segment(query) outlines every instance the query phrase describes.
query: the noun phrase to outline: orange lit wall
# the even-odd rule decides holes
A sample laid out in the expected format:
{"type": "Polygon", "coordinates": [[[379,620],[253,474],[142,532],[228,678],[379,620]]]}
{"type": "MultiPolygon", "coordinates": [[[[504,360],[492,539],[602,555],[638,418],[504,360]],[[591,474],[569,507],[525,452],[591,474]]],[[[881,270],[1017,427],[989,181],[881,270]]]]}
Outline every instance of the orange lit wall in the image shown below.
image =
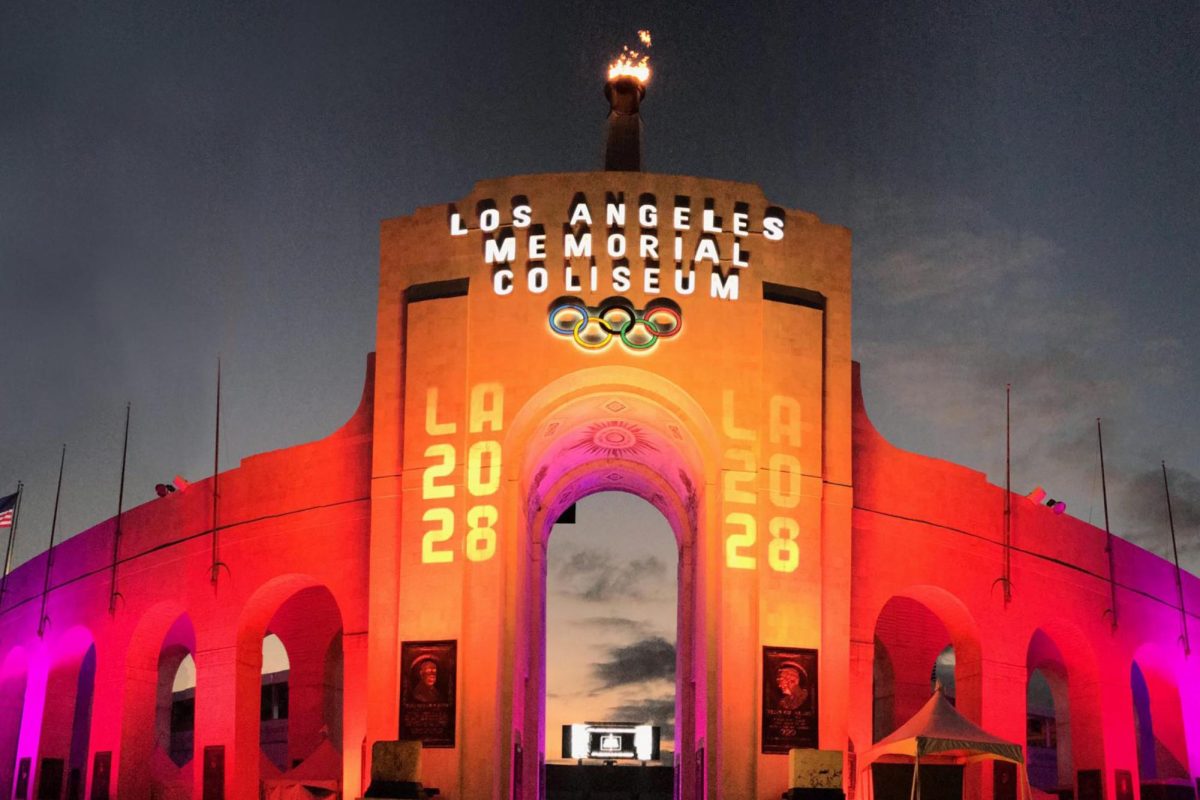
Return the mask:
{"type": "MultiPolygon", "coordinates": [[[[252,457],[219,478],[219,582],[211,583],[212,480],[126,512],[119,575],[122,604],[108,615],[112,519],[57,547],[47,635],[36,636],[45,555],[11,574],[0,622],[0,791],[13,784],[5,747],[37,764],[70,746],[45,731],[76,706],[70,691],[55,691],[93,642],[97,664],[87,760],[111,752],[113,796],[144,797],[153,784],[155,697],[160,652],[188,629],[197,667],[195,754],[187,779],[200,799],[206,747],[223,746],[226,797],[251,800],[267,771],[258,748],[260,641],[269,630],[292,642],[295,714],[310,721],[288,743],[296,759],[316,746],[326,674],[312,665],[340,641],[343,710],[339,733],[344,796],[361,794],[372,742],[397,738],[401,715],[402,643],[454,640],[457,650],[453,746],[424,749],[421,780],[452,800],[536,798],[545,721],[545,552],[551,527],[564,508],[591,492],[634,492],[658,508],[674,529],[680,552],[676,745],[681,798],[778,798],[790,785],[787,755],[762,752],[763,648],[816,650],[817,745],[846,753],[847,794],[860,795],[857,756],[872,746],[876,639],[894,641],[895,630],[878,622],[889,600],[925,608],[932,633],[895,646],[899,691],[920,692],[921,665],[946,637],[955,648],[958,709],[991,731],[1024,743],[1027,672],[1050,663],[1068,678],[1075,769],[1101,769],[1113,800],[1113,769],[1138,770],[1129,673],[1135,661],[1146,675],[1167,763],[1200,775],[1200,667],[1177,646],[1179,612],[1171,607],[1172,567],[1118,540],[1120,627],[1111,630],[1104,534],[1089,525],[1015,498],[1011,603],[994,583],[1002,569],[1002,491],[971,470],[894,449],[870,426],[850,360],[850,233],[806,213],[775,209],[754,185],[633,172],[527,176],[481,182],[465,198],[383,222],[377,339],[360,408],[346,426],[324,440],[252,457]],[[678,309],[679,331],[642,350],[588,323],[582,344],[549,323],[564,295],[595,310],[615,295],[668,331],[649,311],[666,300],[678,309]],[[565,238],[591,232],[593,256],[567,257],[565,238]],[[659,272],[646,279],[643,236],[656,240],[659,272]],[[696,281],[688,294],[674,284],[679,269],[696,281]],[[616,269],[629,269],[629,287],[613,286],[616,269]],[[624,255],[609,255],[612,235],[623,236],[624,255]],[[626,219],[607,219],[623,197],[626,219]]],[[[971,766],[966,777],[976,796],[991,797],[990,772],[971,766]]],[[[1200,610],[1200,581],[1187,576],[1188,603],[1200,610]]],[[[908,714],[914,699],[897,696],[896,714],[908,714]]]]}

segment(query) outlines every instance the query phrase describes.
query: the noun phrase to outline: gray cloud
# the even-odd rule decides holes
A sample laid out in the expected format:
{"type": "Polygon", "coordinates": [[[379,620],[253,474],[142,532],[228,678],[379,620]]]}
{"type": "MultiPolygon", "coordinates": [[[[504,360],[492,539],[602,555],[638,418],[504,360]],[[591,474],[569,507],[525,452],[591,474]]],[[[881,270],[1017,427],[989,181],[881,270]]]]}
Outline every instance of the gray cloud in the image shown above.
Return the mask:
{"type": "Polygon", "coordinates": [[[652,556],[623,563],[617,563],[612,554],[602,550],[584,549],[573,553],[558,567],[558,577],[566,585],[561,591],[590,602],[606,602],[617,598],[647,599],[652,584],[666,578],[666,565],[659,558],[652,556]]]}
{"type": "MultiPolygon", "coordinates": [[[[1160,473],[1156,491],[1142,489],[1143,473],[1158,461],[1157,446],[1181,467],[1180,503],[1186,516],[1189,490],[1184,474],[1199,469],[1181,411],[1190,400],[1185,388],[1195,373],[1194,357],[1179,336],[1154,332],[1146,319],[1131,316],[1118,299],[1097,289],[1084,265],[1071,261],[1074,254],[1046,234],[1007,227],[972,202],[903,200],[883,194],[885,200],[866,205],[856,233],[855,356],[862,364],[866,408],[882,434],[898,446],[982,470],[997,484],[1004,477],[1005,383],[1012,383],[1012,473],[1014,490],[1024,493],[1039,485],[1068,504],[1068,513],[1097,525],[1103,524],[1095,418],[1103,417],[1112,529],[1161,554],[1166,537],[1160,473]],[[1157,531],[1145,521],[1164,519],[1157,531]]],[[[1200,570],[1200,545],[1177,513],[1183,567],[1200,570]]]]}
{"type": "MultiPolygon", "coordinates": [[[[1125,493],[1128,512],[1135,524],[1128,529],[1127,539],[1168,559],[1172,558],[1166,500],[1161,468],[1145,470],[1136,474],[1130,481],[1125,493]]],[[[1186,470],[1171,468],[1168,464],[1168,478],[1170,482],[1171,510],[1173,516],[1180,559],[1183,565],[1200,563],[1200,478],[1186,470]]]]}
{"type": "Polygon", "coordinates": [[[592,664],[593,673],[603,689],[610,689],[619,686],[644,683],[656,680],[675,680],[676,646],[662,637],[655,636],[642,639],[630,645],[608,648],[608,660],[592,664]]]}
{"type": "Polygon", "coordinates": [[[671,695],[613,706],[609,711],[613,720],[638,724],[646,724],[657,725],[662,728],[662,735],[664,739],[673,740],[675,729],[675,698],[671,695]]]}
{"type": "Polygon", "coordinates": [[[982,291],[992,291],[997,284],[1013,278],[1022,279],[1036,273],[1045,273],[1058,255],[1058,247],[1048,240],[1029,233],[1006,233],[1002,235],[961,230],[951,230],[938,235],[910,237],[892,248],[880,259],[872,276],[891,303],[908,303],[939,298],[957,299],[982,291]]]}

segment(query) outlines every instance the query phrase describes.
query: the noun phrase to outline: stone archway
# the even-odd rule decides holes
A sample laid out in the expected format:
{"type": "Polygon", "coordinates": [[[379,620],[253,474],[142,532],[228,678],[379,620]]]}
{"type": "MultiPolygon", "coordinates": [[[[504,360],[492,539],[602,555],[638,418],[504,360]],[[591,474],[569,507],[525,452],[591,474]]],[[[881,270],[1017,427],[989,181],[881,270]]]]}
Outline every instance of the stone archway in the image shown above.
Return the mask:
{"type": "Polygon", "coordinates": [[[1177,669],[1178,658],[1163,653],[1154,646],[1144,646],[1137,651],[1130,668],[1130,678],[1139,781],[1143,784],[1154,781],[1191,779],[1185,713],[1181,698],[1177,669]]]}
{"type": "MultiPolygon", "coordinates": [[[[294,574],[276,577],[259,587],[244,606],[238,625],[234,708],[235,742],[232,764],[226,779],[233,778],[228,797],[257,797],[267,768],[260,746],[261,735],[263,642],[268,633],[275,633],[287,649],[291,668],[289,676],[289,716],[287,732],[287,767],[300,763],[323,747],[335,726],[326,722],[325,713],[342,714],[342,709],[327,701],[327,695],[334,694],[340,702],[341,692],[326,686],[330,648],[342,642],[342,606],[328,587],[308,576],[294,574]]],[[[326,764],[332,778],[341,778],[343,769],[341,762],[326,764]]]]}
{"type": "Polygon", "coordinates": [[[695,754],[707,728],[707,671],[704,653],[705,605],[702,594],[703,566],[704,497],[707,479],[703,446],[704,416],[686,421],[669,397],[656,397],[646,391],[646,383],[602,381],[588,385],[576,382],[579,376],[568,376],[558,388],[566,393],[536,410],[523,409],[514,428],[520,435],[522,456],[518,479],[522,535],[518,536],[516,618],[526,624],[514,626],[514,722],[520,720],[520,729],[514,732],[526,745],[518,778],[523,798],[537,797],[541,744],[545,739],[545,656],[546,548],[551,528],[563,510],[583,497],[606,491],[622,491],[644,498],[665,517],[675,536],[678,549],[678,583],[676,697],[676,766],[681,797],[696,796],[695,754]],[[533,424],[519,425],[523,416],[533,424]]]}
{"type": "MultiPolygon", "coordinates": [[[[117,778],[120,793],[135,796],[191,796],[192,767],[186,765],[194,754],[194,747],[187,761],[180,764],[171,760],[172,740],[173,684],[180,665],[187,657],[196,653],[196,634],[190,616],[172,601],[154,607],[145,613],[135,628],[126,655],[125,700],[117,778]]],[[[195,695],[193,690],[191,700],[194,711],[195,695]]]]}

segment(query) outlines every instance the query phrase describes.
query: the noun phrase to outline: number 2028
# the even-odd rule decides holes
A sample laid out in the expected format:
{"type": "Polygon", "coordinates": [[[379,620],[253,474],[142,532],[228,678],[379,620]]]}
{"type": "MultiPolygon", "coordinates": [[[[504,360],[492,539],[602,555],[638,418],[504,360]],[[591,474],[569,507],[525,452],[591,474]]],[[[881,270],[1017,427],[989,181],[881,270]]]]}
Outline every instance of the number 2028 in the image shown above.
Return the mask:
{"type": "MultiPolygon", "coordinates": [[[[486,497],[496,493],[500,484],[502,454],[499,441],[483,440],[470,445],[467,452],[466,489],[471,497],[486,497]]],[[[478,562],[492,558],[496,551],[496,526],[499,516],[496,506],[489,504],[477,504],[466,511],[467,531],[463,541],[463,549],[468,560],[478,562]]],[[[455,513],[452,508],[441,506],[428,509],[421,519],[432,526],[424,533],[422,541],[422,562],[432,564],[454,562],[455,549],[445,544],[454,538],[456,527],[455,513]]],[[[456,468],[457,452],[453,444],[437,443],[426,448],[425,457],[435,459],[422,473],[422,496],[424,500],[454,498],[457,486],[447,480],[456,468]]]]}

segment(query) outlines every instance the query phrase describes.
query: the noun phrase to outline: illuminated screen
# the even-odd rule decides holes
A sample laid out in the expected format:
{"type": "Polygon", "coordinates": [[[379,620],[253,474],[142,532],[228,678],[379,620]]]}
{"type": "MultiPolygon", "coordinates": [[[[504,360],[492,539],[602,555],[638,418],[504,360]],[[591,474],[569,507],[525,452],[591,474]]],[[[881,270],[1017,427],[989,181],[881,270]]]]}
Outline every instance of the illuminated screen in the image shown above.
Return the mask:
{"type": "Polygon", "coordinates": [[[657,761],[660,757],[660,747],[661,729],[657,726],[614,723],[586,723],[564,725],[562,736],[562,758],[583,759],[657,761]]]}

